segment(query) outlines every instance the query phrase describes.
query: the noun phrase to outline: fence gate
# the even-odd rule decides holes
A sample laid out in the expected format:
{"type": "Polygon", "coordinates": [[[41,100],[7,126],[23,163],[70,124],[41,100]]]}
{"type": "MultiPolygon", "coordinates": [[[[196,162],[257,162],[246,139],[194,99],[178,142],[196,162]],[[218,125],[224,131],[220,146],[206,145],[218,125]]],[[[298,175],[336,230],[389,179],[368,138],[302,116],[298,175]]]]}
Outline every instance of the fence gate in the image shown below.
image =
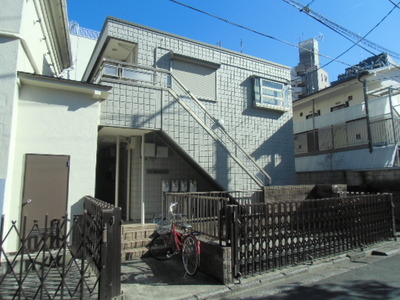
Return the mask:
{"type": "Polygon", "coordinates": [[[68,216],[58,219],[49,220],[47,215],[42,222],[34,221],[34,225],[29,227],[26,216],[19,225],[15,220],[10,226],[6,226],[4,215],[1,219],[0,230],[0,299],[109,299],[120,295],[120,270],[121,246],[120,209],[94,198],[86,197],[84,201],[84,215],[75,216],[73,220],[68,220],[68,216]],[[36,248],[29,247],[33,238],[35,242],[36,248]]]}
{"type": "Polygon", "coordinates": [[[393,205],[391,194],[383,194],[379,195],[362,195],[325,199],[307,200],[299,202],[282,202],[241,205],[228,205],[225,212],[227,240],[232,248],[232,255],[233,273],[235,277],[257,273],[267,270],[295,264],[339,253],[395,237],[395,229],[393,205]]]}

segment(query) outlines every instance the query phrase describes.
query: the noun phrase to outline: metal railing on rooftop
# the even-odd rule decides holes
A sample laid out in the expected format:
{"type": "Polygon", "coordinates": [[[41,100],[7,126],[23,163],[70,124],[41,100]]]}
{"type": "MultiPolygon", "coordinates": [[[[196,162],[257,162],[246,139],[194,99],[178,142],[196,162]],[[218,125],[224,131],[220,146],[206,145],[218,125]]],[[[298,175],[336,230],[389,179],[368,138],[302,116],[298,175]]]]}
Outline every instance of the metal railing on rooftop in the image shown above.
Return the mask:
{"type": "Polygon", "coordinates": [[[99,38],[100,34],[100,32],[98,31],[82,27],[75,21],[70,21],[69,24],[69,30],[71,34],[82,37],[96,40],[99,38]]]}

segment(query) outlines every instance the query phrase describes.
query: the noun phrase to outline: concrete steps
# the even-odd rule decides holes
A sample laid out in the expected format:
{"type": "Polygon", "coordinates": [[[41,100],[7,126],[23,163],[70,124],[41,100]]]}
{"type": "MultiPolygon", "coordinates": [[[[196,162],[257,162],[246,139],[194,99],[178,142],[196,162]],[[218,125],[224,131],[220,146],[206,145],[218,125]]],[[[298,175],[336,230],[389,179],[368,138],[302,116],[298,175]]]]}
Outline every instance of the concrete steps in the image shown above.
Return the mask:
{"type": "Polygon", "coordinates": [[[122,235],[121,242],[121,261],[127,261],[139,258],[147,254],[148,252],[148,246],[152,240],[157,224],[144,224],[146,225],[138,224],[123,224],[121,230],[122,235]]]}

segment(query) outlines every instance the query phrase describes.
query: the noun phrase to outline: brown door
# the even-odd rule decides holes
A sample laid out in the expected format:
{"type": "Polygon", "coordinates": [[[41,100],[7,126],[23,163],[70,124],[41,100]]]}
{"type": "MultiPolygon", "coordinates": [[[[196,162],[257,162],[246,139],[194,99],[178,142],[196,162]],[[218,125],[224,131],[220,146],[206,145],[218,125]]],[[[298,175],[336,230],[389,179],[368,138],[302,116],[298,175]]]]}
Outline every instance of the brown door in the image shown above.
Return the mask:
{"type": "Polygon", "coordinates": [[[49,155],[27,154],[26,158],[24,184],[22,211],[22,216],[27,216],[27,229],[31,228],[34,220],[38,220],[40,229],[44,227],[45,214],[48,214],[50,223],[51,219],[64,217],[67,210],[68,186],[69,176],[69,163],[70,157],[63,155],[49,155]]]}

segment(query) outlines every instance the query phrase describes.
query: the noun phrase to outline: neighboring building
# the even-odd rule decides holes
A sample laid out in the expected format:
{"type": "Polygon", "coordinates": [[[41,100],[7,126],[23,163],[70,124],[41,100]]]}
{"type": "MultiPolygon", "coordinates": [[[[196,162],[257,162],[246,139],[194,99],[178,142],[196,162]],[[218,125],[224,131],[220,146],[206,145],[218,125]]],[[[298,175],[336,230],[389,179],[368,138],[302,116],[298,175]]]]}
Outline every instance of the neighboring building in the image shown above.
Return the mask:
{"type": "Polygon", "coordinates": [[[294,156],[293,151],[291,98],[289,86],[291,69],[284,66],[224,49],[114,18],[108,18],[82,80],[112,86],[112,94],[101,105],[97,162],[97,183],[96,196],[102,199],[121,206],[124,218],[139,221],[150,220],[161,211],[162,191],[252,190],[271,184],[294,184],[294,156]]]}
{"type": "Polygon", "coordinates": [[[313,38],[299,43],[299,55],[300,61],[299,65],[292,69],[292,73],[293,101],[303,98],[320,90],[330,86],[330,80],[327,72],[320,67],[319,43],[316,38],[313,38]]]}
{"type": "Polygon", "coordinates": [[[30,0],[6,0],[1,2],[4,8],[0,12],[0,71],[1,81],[0,104],[0,214],[6,215],[6,222],[20,219],[21,215],[28,215],[30,221],[42,218],[47,212],[50,218],[62,216],[66,213],[75,214],[82,212],[81,206],[77,204],[82,197],[88,194],[93,195],[95,190],[95,180],[97,141],[100,101],[106,98],[110,88],[98,85],[69,80],[60,78],[72,64],[66,5],[65,0],[38,1],[30,0]]]}
{"type": "Polygon", "coordinates": [[[73,215],[82,212],[80,199],[86,195],[95,195],[104,200],[122,207],[124,219],[145,222],[161,212],[162,191],[252,190],[271,184],[293,184],[295,179],[292,127],[292,113],[290,89],[290,68],[281,65],[112,18],[107,19],[100,38],[72,24],[69,29],[65,0],[40,1],[28,0],[6,0],[7,10],[0,11],[0,61],[2,81],[2,91],[0,95],[0,211],[10,220],[17,220],[27,213],[32,220],[49,213],[50,218],[59,216],[66,212],[73,215]]]}
{"type": "Polygon", "coordinates": [[[399,86],[400,70],[393,60],[384,53],[367,59],[359,64],[347,69],[345,74],[339,76],[339,80],[335,82],[329,87],[293,102],[293,115],[295,140],[296,170],[300,184],[308,181],[328,183],[337,180],[339,171],[348,170],[365,170],[391,168],[399,165],[400,117],[400,91],[399,86]]]}
{"type": "Polygon", "coordinates": [[[78,23],[74,21],[70,21],[69,27],[71,46],[72,65],[67,69],[63,72],[63,78],[81,81],[89,60],[93,52],[95,46],[99,37],[100,32],[93,30],[81,27],[78,23]]]}

